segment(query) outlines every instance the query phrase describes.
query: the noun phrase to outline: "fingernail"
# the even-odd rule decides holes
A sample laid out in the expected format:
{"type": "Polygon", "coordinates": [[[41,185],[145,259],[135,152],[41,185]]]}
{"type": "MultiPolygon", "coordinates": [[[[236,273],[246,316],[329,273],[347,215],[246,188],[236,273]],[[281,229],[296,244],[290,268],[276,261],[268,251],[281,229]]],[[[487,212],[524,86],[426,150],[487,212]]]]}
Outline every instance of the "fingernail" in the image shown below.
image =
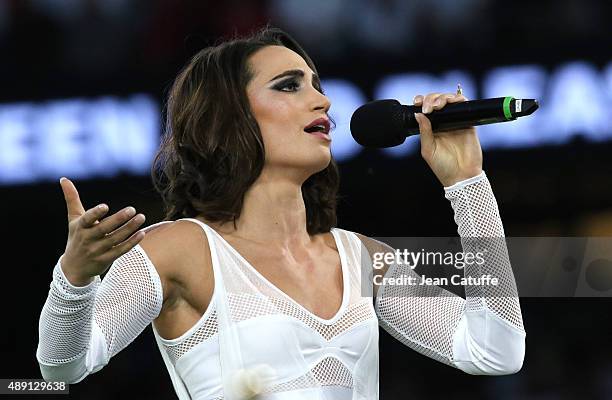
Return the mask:
{"type": "Polygon", "coordinates": [[[422,107],[422,111],[425,115],[426,114],[431,112],[431,105],[427,104],[422,107]]]}
{"type": "Polygon", "coordinates": [[[67,179],[65,177],[61,177],[59,181],[60,183],[61,184],[64,179],[67,179]]]}
{"type": "Polygon", "coordinates": [[[434,106],[439,106],[441,105],[441,101],[440,99],[436,99],[434,102],[434,106]]]}

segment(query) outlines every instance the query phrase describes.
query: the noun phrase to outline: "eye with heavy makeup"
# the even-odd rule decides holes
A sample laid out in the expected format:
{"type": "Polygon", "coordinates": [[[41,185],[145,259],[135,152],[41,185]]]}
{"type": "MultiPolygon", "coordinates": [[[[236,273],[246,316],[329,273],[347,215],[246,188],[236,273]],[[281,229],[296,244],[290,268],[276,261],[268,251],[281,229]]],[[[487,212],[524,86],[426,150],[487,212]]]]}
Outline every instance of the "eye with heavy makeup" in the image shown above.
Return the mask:
{"type": "MultiPolygon", "coordinates": [[[[304,80],[304,73],[301,71],[291,71],[291,76],[275,84],[272,88],[275,90],[285,92],[296,92],[300,89],[302,81],[304,80]]],[[[324,93],[320,85],[319,79],[313,74],[313,87],[322,94],[324,93]]]]}
{"type": "Polygon", "coordinates": [[[300,82],[296,81],[298,80],[294,78],[290,78],[285,80],[284,80],[273,86],[274,89],[279,91],[290,92],[294,92],[298,90],[300,85],[300,82]]]}

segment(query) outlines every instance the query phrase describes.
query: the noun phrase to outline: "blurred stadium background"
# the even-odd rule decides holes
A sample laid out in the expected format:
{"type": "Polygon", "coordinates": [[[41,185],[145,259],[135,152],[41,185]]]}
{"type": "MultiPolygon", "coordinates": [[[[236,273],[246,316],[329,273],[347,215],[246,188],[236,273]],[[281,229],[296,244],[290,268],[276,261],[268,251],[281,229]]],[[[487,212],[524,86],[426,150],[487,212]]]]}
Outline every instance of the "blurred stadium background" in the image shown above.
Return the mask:
{"type": "MultiPolygon", "coordinates": [[[[372,99],[395,98],[407,104],[417,94],[454,91],[460,81],[468,98],[510,96],[539,99],[541,107],[533,116],[520,121],[477,129],[484,149],[484,168],[492,183],[508,236],[612,236],[612,22],[612,1],[378,0],[261,0],[257,1],[83,0],[0,0],[0,197],[2,204],[4,272],[2,281],[5,316],[2,321],[3,360],[0,377],[31,378],[40,376],[35,357],[38,317],[47,294],[52,268],[65,247],[67,230],[65,205],[58,180],[63,175],[74,180],[86,209],[104,201],[114,212],[130,204],[147,216],[147,225],[163,219],[161,203],[150,182],[149,168],[161,134],[161,114],[165,93],[180,68],[196,51],[224,37],[247,33],[267,23],[285,29],[303,45],[316,62],[337,123],[332,150],[340,164],[342,179],[338,226],[372,236],[454,236],[452,211],[437,180],[418,154],[418,138],[409,138],[404,145],[389,151],[365,150],[353,142],[348,130],[350,115],[357,106],[372,99]]],[[[381,330],[380,387],[381,399],[612,399],[612,319],[608,297],[588,299],[522,299],[527,336],[526,364],[518,374],[506,377],[473,377],[427,359],[405,347],[381,330]]],[[[176,398],[149,327],[132,345],[112,360],[111,365],[70,389],[72,398],[176,398]]]]}

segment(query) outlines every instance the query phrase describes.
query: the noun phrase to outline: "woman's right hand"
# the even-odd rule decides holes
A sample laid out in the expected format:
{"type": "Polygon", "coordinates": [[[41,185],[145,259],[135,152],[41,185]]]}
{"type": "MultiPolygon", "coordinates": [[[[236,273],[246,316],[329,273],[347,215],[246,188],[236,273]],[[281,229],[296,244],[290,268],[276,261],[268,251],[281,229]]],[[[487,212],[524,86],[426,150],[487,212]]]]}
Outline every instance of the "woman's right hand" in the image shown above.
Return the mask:
{"type": "Polygon", "coordinates": [[[104,219],[100,220],[108,211],[108,205],[102,204],[85,211],[82,205],[76,187],[68,178],[62,178],[60,182],[66,202],[68,218],[68,238],[66,248],[61,260],[61,268],[67,279],[75,286],[84,286],[90,283],[96,275],[100,275],[106,271],[118,257],[126,253],[140,242],[146,236],[143,230],[134,233],[145,220],[144,214],[136,214],[134,207],[128,207],[104,219]]]}

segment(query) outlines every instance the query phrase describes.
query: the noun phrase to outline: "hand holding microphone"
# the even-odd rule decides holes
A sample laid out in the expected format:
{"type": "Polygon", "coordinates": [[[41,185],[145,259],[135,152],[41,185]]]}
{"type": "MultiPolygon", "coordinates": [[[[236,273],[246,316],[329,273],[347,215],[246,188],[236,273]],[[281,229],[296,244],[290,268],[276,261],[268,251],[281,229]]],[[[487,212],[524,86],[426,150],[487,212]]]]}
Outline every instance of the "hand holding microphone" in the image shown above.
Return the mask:
{"type": "Polygon", "coordinates": [[[441,110],[447,105],[460,103],[468,100],[461,94],[439,94],[435,93],[424,96],[418,94],[414,100],[414,106],[421,106],[423,113],[416,113],[415,118],[418,124],[420,133],[421,155],[427,163],[443,186],[448,187],[459,181],[478,175],[482,172],[482,150],[474,127],[462,128],[434,134],[431,122],[427,116],[436,110],[441,110]]]}
{"type": "Polygon", "coordinates": [[[421,154],[443,185],[447,186],[479,174],[482,170],[482,152],[474,126],[514,120],[519,117],[532,114],[538,107],[537,101],[532,99],[515,99],[511,97],[467,101],[459,87],[457,93],[419,95],[415,96],[413,106],[402,105],[396,100],[380,100],[367,103],[354,111],[350,124],[352,136],[360,144],[367,147],[392,147],[403,143],[407,136],[420,133],[421,154]]]}

